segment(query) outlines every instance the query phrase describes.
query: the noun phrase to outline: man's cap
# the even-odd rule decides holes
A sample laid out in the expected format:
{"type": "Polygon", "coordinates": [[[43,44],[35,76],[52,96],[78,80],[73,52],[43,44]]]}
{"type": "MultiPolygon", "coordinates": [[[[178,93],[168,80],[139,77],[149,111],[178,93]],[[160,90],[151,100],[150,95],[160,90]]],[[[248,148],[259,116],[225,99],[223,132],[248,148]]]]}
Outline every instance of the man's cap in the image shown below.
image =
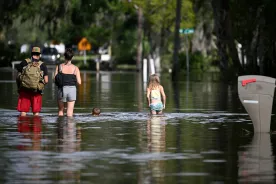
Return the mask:
{"type": "Polygon", "coordinates": [[[33,47],[32,49],[32,53],[41,53],[41,51],[40,47],[33,47]]]}

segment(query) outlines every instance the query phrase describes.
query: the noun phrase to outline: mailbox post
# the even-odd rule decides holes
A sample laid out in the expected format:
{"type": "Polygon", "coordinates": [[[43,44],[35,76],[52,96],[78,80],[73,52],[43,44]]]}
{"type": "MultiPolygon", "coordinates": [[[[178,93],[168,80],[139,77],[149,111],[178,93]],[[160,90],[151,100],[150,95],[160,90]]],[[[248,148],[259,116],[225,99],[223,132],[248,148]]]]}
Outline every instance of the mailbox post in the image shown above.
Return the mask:
{"type": "Polygon", "coordinates": [[[254,132],[270,132],[270,126],[272,107],[274,94],[275,84],[275,79],[270,77],[261,76],[255,75],[247,75],[238,77],[238,90],[239,98],[249,115],[253,123],[254,128],[254,132]]]}

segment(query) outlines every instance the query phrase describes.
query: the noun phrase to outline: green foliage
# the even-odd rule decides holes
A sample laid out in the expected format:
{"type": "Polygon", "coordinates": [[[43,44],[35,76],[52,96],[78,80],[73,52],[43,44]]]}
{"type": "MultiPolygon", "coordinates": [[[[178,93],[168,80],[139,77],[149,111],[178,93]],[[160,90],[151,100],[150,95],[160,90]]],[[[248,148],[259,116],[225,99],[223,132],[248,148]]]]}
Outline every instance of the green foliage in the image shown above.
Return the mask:
{"type": "Polygon", "coordinates": [[[30,20],[26,20],[26,21],[22,23],[20,17],[19,17],[13,21],[13,26],[9,29],[6,32],[6,39],[10,39],[16,41],[17,44],[34,43],[42,43],[46,42],[48,37],[47,32],[43,31],[36,26],[29,26],[31,25],[39,19],[35,19],[34,21],[30,20]],[[10,32],[15,32],[18,34],[13,34],[10,32]]]}
{"type": "Polygon", "coordinates": [[[0,67],[9,66],[10,64],[10,62],[13,58],[13,53],[11,49],[5,46],[6,45],[2,42],[0,42],[1,49],[0,50],[0,57],[1,55],[0,62],[0,67]]]}
{"type": "MultiPolygon", "coordinates": [[[[153,0],[149,1],[139,0],[132,0],[131,3],[124,3],[131,7],[137,11],[138,8],[142,9],[144,22],[143,27],[144,25],[144,41],[147,45],[144,44],[144,56],[146,57],[149,53],[154,54],[156,48],[159,47],[164,58],[162,58],[162,67],[167,67],[171,64],[167,63],[167,61],[172,60],[167,58],[168,55],[172,55],[173,51],[173,43],[175,24],[176,12],[175,14],[176,6],[176,1],[166,0],[153,0]]],[[[188,0],[189,1],[182,1],[181,17],[182,21],[181,24],[181,28],[191,28],[195,27],[195,17],[193,9],[193,5],[192,1],[188,0]]]]}
{"type": "MultiPolygon", "coordinates": [[[[172,32],[174,29],[175,12],[176,6],[176,1],[168,0],[153,0],[149,1],[141,0],[132,0],[131,3],[128,3],[129,5],[137,8],[141,8],[143,10],[144,18],[146,19],[145,21],[149,23],[152,27],[154,31],[160,31],[162,27],[169,28],[172,32]]],[[[194,27],[195,19],[193,8],[193,4],[191,0],[186,0],[188,1],[182,1],[182,10],[181,17],[182,21],[181,23],[181,27],[186,28],[194,27]]]]}
{"type": "Polygon", "coordinates": [[[80,70],[95,70],[96,68],[96,62],[95,64],[94,60],[88,59],[87,62],[87,64],[84,64],[83,60],[74,60],[73,63],[77,66],[78,66],[80,70]]]}
{"type": "MultiPolygon", "coordinates": [[[[209,69],[211,65],[212,65],[211,60],[209,57],[205,57],[202,53],[198,52],[196,52],[192,54],[189,54],[189,64],[190,70],[196,70],[205,71],[209,69]]],[[[179,60],[181,69],[187,69],[186,65],[187,61],[186,52],[181,52],[179,55],[179,60]]]]}
{"type": "Polygon", "coordinates": [[[19,61],[25,59],[25,57],[26,55],[21,54],[18,52],[17,52],[19,49],[17,45],[15,44],[6,45],[5,43],[1,42],[0,43],[0,61],[0,67],[2,67],[11,66],[11,62],[14,61],[19,61]]]}
{"type": "Polygon", "coordinates": [[[77,44],[78,42],[82,37],[83,33],[82,28],[81,30],[78,26],[72,25],[73,24],[63,22],[62,25],[63,29],[60,29],[57,33],[58,40],[59,40],[65,43],[70,44],[77,44]]]}
{"type": "Polygon", "coordinates": [[[0,33],[6,28],[12,26],[13,21],[15,13],[16,13],[19,6],[21,2],[19,1],[1,1],[0,5],[0,33]]]}
{"type": "Polygon", "coordinates": [[[167,71],[171,69],[172,69],[172,55],[168,53],[163,55],[162,54],[162,59],[161,63],[162,65],[162,69],[163,71],[167,71]]]}
{"type": "MultiPolygon", "coordinates": [[[[146,57],[156,49],[157,40],[156,36],[160,36],[161,48],[163,56],[168,56],[172,54],[172,45],[175,17],[176,2],[171,0],[153,0],[149,1],[139,0],[133,0],[131,1],[125,0],[63,0],[41,1],[43,0],[30,0],[26,1],[22,1],[15,10],[16,17],[13,29],[18,32],[16,34],[17,43],[21,44],[38,42],[43,43],[50,40],[55,40],[63,42],[66,44],[77,44],[81,37],[86,37],[91,43],[94,50],[106,43],[111,43],[112,47],[112,55],[118,64],[135,64],[137,45],[137,9],[142,9],[143,15],[143,28],[144,32],[143,45],[143,55],[146,57]]],[[[192,0],[188,0],[182,2],[182,20],[181,27],[195,27],[195,16],[193,10],[193,5],[192,0]]]]}
{"type": "MultiPolygon", "coordinates": [[[[167,68],[171,68],[171,58],[173,51],[173,43],[176,13],[176,0],[53,0],[49,1],[41,0],[23,0],[21,1],[2,1],[0,8],[0,33],[1,49],[0,53],[2,60],[0,65],[8,65],[10,61],[22,57],[18,53],[20,44],[27,43],[35,43],[42,44],[47,41],[54,40],[60,41],[66,44],[77,44],[82,37],[86,37],[91,42],[93,50],[109,42],[112,46],[112,55],[118,64],[134,64],[136,58],[138,18],[138,10],[142,10],[143,20],[143,57],[150,55],[154,55],[155,50],[159,50],[162,57],[162,67],[167,68]],[[11,50],[7,43],[11,40],[15,41],[15,50],[11,50]]],[[[227,40],[233,40],[242,44],[248,63],[257,66],[257,58],[261,59],[260,62],[270,69],[275,65],[276,58],[275,53],[275,46],[276,38],[275,34],[276,26],[274,22],[276,16],[274,12],[276,5],[276,0],[256,1],[236,0],[225,1],[221,0],[212,1],[206,0],[182,0],[181,15],[181,28],[200,28],[202,32],[198,32],[197,36],[199,48],[205,43],[205,49],[213,38],[213,25],[218,27],[222,37],[228,25],[233,26],[230,34],[223,38],[217,37],[224,45],[228,45],[227,40]],[[223,23],[220,25],[213,24],[213,17],[217,11],[220,19],[223,23]],[[229,13],[229,20],[223,20],[223,13],[229,13]],[[201,39],[201,34],[207,39],[201,39]]],[[[191,55],[191,67],[198,69],[204,68],[210,64],[210,60],[218,60],[215,52],[207,54],[207,58],[198,53],[191,55]]],[[[185,53],[180,53],[180,65],[185,69],[185,53]]],[[[227,62],[236,61],[237,59],[229,58],[227,62]]],[[[233,48],[230,56],[235,56],[235,52],[233,48]]],[[[204,51],[209,52],[213,47],[209,47],[204,51]]]]}
{"type": "Polygon", "coordinates": [[[150,54],[150,43],[147,38],[144,38],[143,41],[143,55],[145,55],[146,56],[150,54]]]}
{"type": "Polygon", "coordinates": [[[104,27],[91,26],[86,30],[84,32],[84,36],[85,36],[97,47],[102,46],[104,43],[109,42],[110,38],[110,30],[105,29],[104,27]]]}
{"type": "Polygon", "coordinates": [[[117,64],[135,64],[135,59],[134,61],[136,54],[136,44],[135,46],[136,40],[136,35],[134,30],[128,30],[130,31],[125,31],[120,34],[117,35],[117,41],[112,45],[113,47],[113,53],[115,57],[115,60],[117,64]]]}

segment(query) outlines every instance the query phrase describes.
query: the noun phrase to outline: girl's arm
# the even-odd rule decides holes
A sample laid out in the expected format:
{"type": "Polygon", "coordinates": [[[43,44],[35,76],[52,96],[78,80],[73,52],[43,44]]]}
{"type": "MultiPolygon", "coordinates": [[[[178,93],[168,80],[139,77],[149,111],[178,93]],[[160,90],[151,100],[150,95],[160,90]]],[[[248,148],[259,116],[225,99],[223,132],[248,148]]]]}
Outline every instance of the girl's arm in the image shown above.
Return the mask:
{"type": "Polygon", "coordinates": [[[147,96],[148,106],[150,106],[150,90],[151,89],[147,88],[147,96]]]}
{"type": "Polygon", "coordinates": [[[160,86],[160,92],[162,96],[162,99],[164,108],[165,110],[166,98],[166,97],[163,86],[160,86]]]}
{"type": "Polygon", "coordinates": [[[81,80],[79,68],[77,66],[76,71],[76,76],[78,85],[81,85],[81,80]]]}

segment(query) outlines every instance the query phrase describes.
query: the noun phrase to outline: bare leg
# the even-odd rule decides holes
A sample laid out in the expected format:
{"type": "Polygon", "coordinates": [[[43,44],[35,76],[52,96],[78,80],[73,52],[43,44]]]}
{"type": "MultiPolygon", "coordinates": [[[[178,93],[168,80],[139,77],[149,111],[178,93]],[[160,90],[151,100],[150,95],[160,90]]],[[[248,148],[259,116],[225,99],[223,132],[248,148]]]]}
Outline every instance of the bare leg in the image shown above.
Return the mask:
{"type": "Polygon", "coordinates": [[[62,101],[58,101],[58,116],[63,116],[64,114],[64,103],[62,101]]]}
{"type": "Polygon", "coordinates": [[[156,114],[156,111],[152,110],[151,109],[151,114],[154,115],[156,114]]]}
{"type": "Polygon", "coordinates": [[[26,112],[22,112],[21,111],[20,116],[26,116],[28,114],[26,112]]]}
{"type": "Polygon", "coordinates": [[[162,114],[162,109],[161,111],[157,111],[157,114],[160,115],[162,114]]]}
{"type": "Polygon", "coordinates": [[[34,111],[33,116],[39,116],[39,112],[35,112],[34,111]]]}
{"type": "Polygon", "coordinates": [[[69,101],[71,102],[67,102],[67,114],[68,118],[69,116],[72,117],[73,115],[73,113],[75,101],[69,101]]]}

